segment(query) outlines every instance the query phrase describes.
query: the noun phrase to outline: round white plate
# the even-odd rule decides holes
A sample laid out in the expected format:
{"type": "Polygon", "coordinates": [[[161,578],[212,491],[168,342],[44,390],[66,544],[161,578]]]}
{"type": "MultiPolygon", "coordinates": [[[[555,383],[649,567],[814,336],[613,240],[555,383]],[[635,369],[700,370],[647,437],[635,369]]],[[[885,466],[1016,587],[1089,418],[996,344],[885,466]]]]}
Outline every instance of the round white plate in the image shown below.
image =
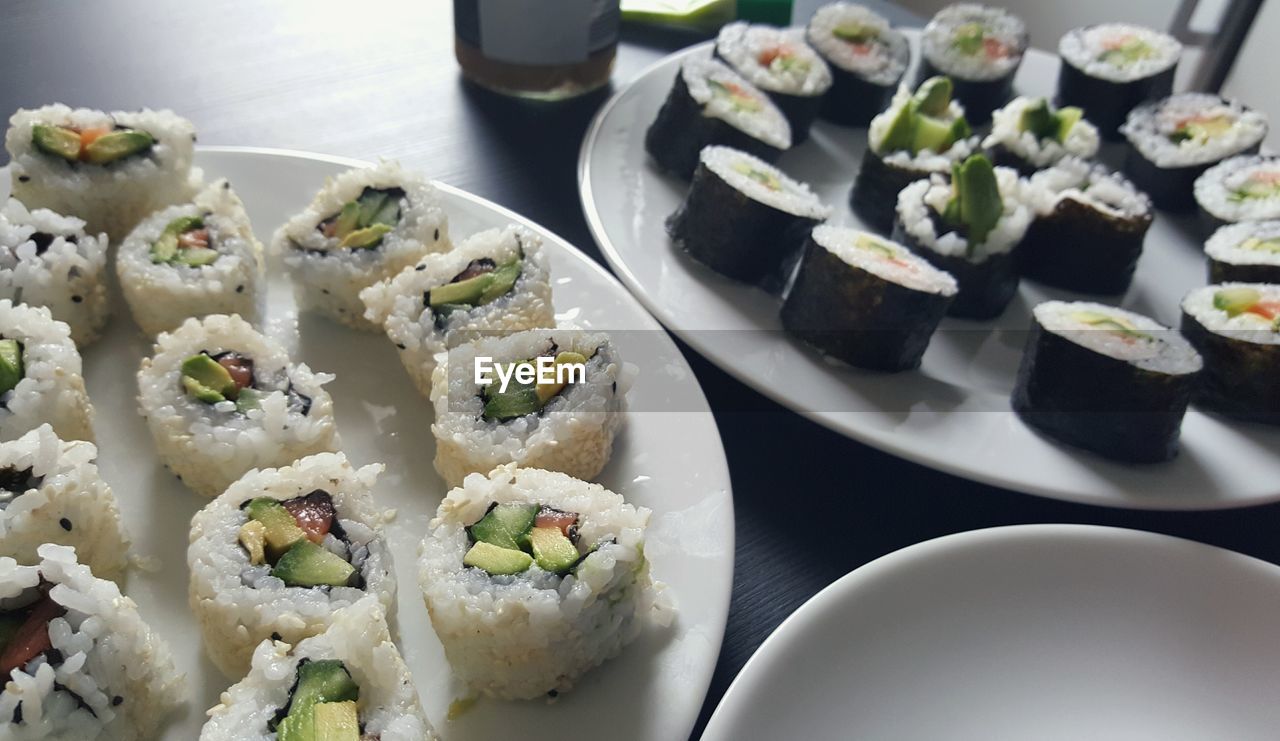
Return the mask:
{"type": "Polygon", "coordinates": [[[709,722],[702,741],[740,741],[746,739],[946,739],[950,741],[1107,740],[1275,739],[1280,720],[1280,643],[1275,637],[1280,610],[1280,567],[1204,544],[1138,531],[1071,525],[1030,525],[969,532],[911,546],[857,569],[818,594],[787,619],[748,661],[709,722]]]}
{"type": "MultiPolygon", "coordinates": [[[[670,630],[652,629],[554,703],[481,701],[456,721],[446,721],[448,704],[459,695],[416,585],[416,548],[446,489],[431,465],[434,452],[429,403],[417,394],[386,337],[352,331],[317,316],[297,316],[287,281],[274,269],[269,289],[268,333],[290,345],[295,358],[338,377],[330,386],[345,452],[357,465],[381,461],[387,467],[374,492],[380,503],[399,512],[388,533],[399,581],[398,642],[413,674],[429,718],[446,739],[494,739],[516,734],[522,739],[561,740],[567,727],[583,737],[605,737],[618,728],[636,729],[633,738],[660,741],[687,737],[697,718],[716,661],[726,621],[732,579],[734,530],[730,480],[714,420],[693,374],[665,333],[608,273],[563,240],[526,219],[480,198],[441,184],[451,233],[458,240],[476,231],[518,222],[541,233],[549,250],[559,319],[611,332],[624,359],[639,366],[639,376],[630,394],[631,413],[600,483],[653,512],[646,549],[655,577],[668,584],[679,614],[670,630]]],[[[148,432],[136,408],[136,369],[150,348],[120,300],[107,336],[84,353],[87,386],[94,404],[102,474],[116,492],[139,554],[159,559],[159,573],[131,573],[126,588],[143,615],[174,649],[179,669],[187,673],[190,702],[165,738],[192,740],[228,682],[204,656],[199,632],[187,606],[186,546],[189,519],[206,501],[186,489],[158,463],[148,432]]],[[[327,177],[363,163],[329,157],[239,148],[202,148],[195,158],[208,178],[227,177],[244,200],[258,236],[265,241],[286,218],[306,205],[327,177]]],[[[0,196],[8,193],[8,173],[0,177],[0,196]]]]}
{"type": "MultiPolygon", "coordinates": [[[[778,317],[779,301],[761,290],[714,274],[672,246],[663,223],[682,201],[688,184],[657,172],[644,151],[643,138],[685,57],[711,54],[710,41],[667,57],[637,76],[602,108],[584,139],[578,168],[581,197],[589,227],[614,271],[659,320],[716,365],[758,391],[836,431],[896,455],[961,476],[1020,491],[1102,505],[1158,509],[1204,509],[1250,505],[1280,499],[1280,430],[1252,424],[1232,423],[1191,410],[1183,425],[1183,451],[1174,462],[1151,466],[1125,466],[1050,441],[1029,430],[1011,410],[1009,399],[1033,305],[1046,299],[1079,297],[1026,281],[1011,307],[994,323],[945,319],[918,371],[890,375],[861,371],[831,362],[783,332],[778,317]]],[[[1206,269],[1199,242],[1190,236],[1190,222],[1161,213],[1150,231],[1135,283],[1122,305],[1177,327],[1180,298],[1186,291],[1205,282],[1206,269]]],[[[834,223],[859,224],[846,202],[865,147],[865,132],[818,122],[810,141],[783,155],[778,164],[790,174],[810,184],[835,210],[834,223]]],[[[1015,82],[1019,93],[1052,95],[1059,63],[1054,56],[1033,50],[1027,55],[1015,82]]]]}

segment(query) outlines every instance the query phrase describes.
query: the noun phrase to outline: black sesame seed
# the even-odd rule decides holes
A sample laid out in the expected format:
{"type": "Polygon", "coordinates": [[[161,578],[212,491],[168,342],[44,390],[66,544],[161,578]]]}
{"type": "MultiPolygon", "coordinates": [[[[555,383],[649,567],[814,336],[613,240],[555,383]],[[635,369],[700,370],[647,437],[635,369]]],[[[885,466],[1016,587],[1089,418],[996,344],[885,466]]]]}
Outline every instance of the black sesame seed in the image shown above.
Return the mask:
{"type": "Polygon", "coordinates": [[[21,182],[25,183],[30,181],[30,176],[23,175],[19,175],[21,176],[18,176],[18,181],[21,182]]]}
{"type": "Polygon", "coordinates": [[[329,295],[330,293],[331,292],[327,289],[322,289],[322,293],[326,295],[329,295]]]}
{"type": "Polygon", "coordinates": [[[427,268],[425,264],[420,264],[415,268],[417,272],[418,271],[423,271],[427,268]]]}
{"type": "Polygon", "coordinates": [[[278,641],[282,640],[282,636],[277,632],[273,632],[271,635],[271,639],[274,641],[278,641]]]}
{"type": "Polygon", "coordinates": [[[73,295],[71,298],[74,303],[80,303],[83,301],[83,297],[78,295],[73,295]]]}
{"type": "Polygon", "coordinates": [[[406,348],[405,344],[397,343],[397,347],[401,350],[405,350],[406,348]]]}
{"type": "Polygon", "coordinates": [[[434,235],[433,239],[437,242],[440,238],[440,232],[438,228],[434,230],[434,235]]]}
{"type": "Polygon", "coordinates": [[[59,520],[60,526],[66,531],[70,532],[72,529],[72,522],[68,519],[64,517],[59,520]]]}
{"type": "Polygon", "coordinates": [[[125,699],[121,696],[117,695],[112,698],[112,705],[117,706],[122,705],[125,699]]]}
{"type": "Polygon", "coordinates": [[[236,291],[237,293],[241,293],[245,290],[243,285],[239,285],[238,287],[237,285],[236,291]]]}

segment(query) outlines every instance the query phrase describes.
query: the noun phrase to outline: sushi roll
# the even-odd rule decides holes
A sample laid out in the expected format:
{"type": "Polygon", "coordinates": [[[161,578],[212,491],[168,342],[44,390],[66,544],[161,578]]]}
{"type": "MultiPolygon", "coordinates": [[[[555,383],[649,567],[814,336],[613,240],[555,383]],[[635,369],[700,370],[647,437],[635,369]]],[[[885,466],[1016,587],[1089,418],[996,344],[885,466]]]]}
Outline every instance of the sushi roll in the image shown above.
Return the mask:
{"type": "Polygon", "coordinates": [[[792,130],[784,113],[760,90],[723,63],[711,59],[695,58],[684,62],[678,72],[672,89],[645,136],[645,149],[659,168],[686,180],[693,176],[703,147],[714,144],[737,148],[771,163],[793,144],[792,130]]]}
{"type": "Polygon", "coordinates": [[[986,123],[994,110],[1005,104],[1012,96],[1014,78],[1028,45],[1028,33],[1022,20],[1004,9],[973,3],[957,3],[944,8],[934,15],[922,32],[920,80],[940,75],[950,76],[955,86],[955,94],[964,107],[970,122],[975,125],[986,123]]]}
{"type": "Polygon", "coordinates": [[[215,497],[244,473],[254,468],[283,465],[306,455],[335,449],[338,443],[331,396],[322,387],[334,377],[291,362],[283,348],[237,316],[213,315],[200,319],[189,319],[175,331],[159,335],[152,356],[144,359],[138,374],[140,412],[146,419],[161,460],[192,490],[205,497],[215,497]]]}
{"type": "Polygon", "coordinates": [[[747,153],[726,147],[710,146],[703,150],[688,193],[683,203],[667,220],[666,228],[673,242],[695,259],[721,274],[742,281],[775,285],[786,282],[783,274],[811,228],[830,216],[831,211],[807,185],[791,178],[777,168],[747,153]]]}
{"type": "Polygon", "coordinates": [[[431,522],[420,549],[419,581],[433,626],[455,675],[472,693],[504,699],[532,699],[567,691],[588,671],[616,655],[649,624],[668,625],[673,616],[661,584],[652,580],[643,546],[650,510],[626,503],[621,495],[561,473],[517,467],[513,464],[496,468],[486,476],[474,475],[448,493],[431,522]]]}
{"type": "Polygon", "coordinates": [[[1265,114],[1212,94],[1198,93],[1182,93],[1133,109],[1121,129],[1129,144],[1124,164],[1125,171],[1138,187],[1149,194],[1157,207],[1174,211],[1187,211],[1195,206],[1194,185],[1197,178],[1213,165],[1232,156],[1256,152],[1268,131],[1268,120],[1265,114]]]}
{"type": "Polygon", "coordinates": [[[1177,65],[1182,51],[1182,45],[1170,35],[1140,26],[1124,23],[1107,23],[1072,29],[1060,39],[1058,50],[1062,61],[1057,84],[1058,105],[1083,107],[1089,119],[1107,139],[1118,139],[1118,130],[1132,109],[1142,103],[1171,95],[1177,65]]]}
{"type": "Polygon", "coordinates": [[[902,246],[869,233],[853,229],[823,225],[812,230],[795,281],[781,309],[782,326],[826,355],[863,368],[894,372],[918,367],[933,333],[957,292],[956,280],[902,246]]]}
{"type": "Polygon", "coordinates": [[[910,46],[905,36],[891,26],[884,17],[866,7],[846,2],[835,2],[820,7],[809,21],[806,34],[807,41],[827,63],[832,75],[832,85],[824,100],[821,117],[842,125],[864,127],[888,105],[910,62],[910,46]]]}
{"type": "Polygon", "coordinates": [[[893,229],[894,209],[899,192],[911,183],[935,173],[947,173],[952,166],[977,150],[978,139],[973,136],[962,107],[952,99],[952,83],[947,77],[928,79],[914,94],[904,86],[900,87],[888,109],[875,117],[870,124],[867,146],[850,195],[850,205],[855,214],[873,231],[886,235],[893,229]]]}
{"type": "Polygon", "coordinates": [[[1055,165],[1032,176],[1025,191],[1034,212],[1034,218],[1019,249],[1018,261],[1022,275],[1044,284],[1089,294],[1118,295],[1127,291],[1142,251],[1146,234],[1154,218],[1150,199],[1120,174],[1110,172],[1106,167],[1068,156],[1055,165]]]}
{"type": "Polygon", "coordinates": [[[1203,362],[1191,345],[1175,332],[1142,315],[1098,303],[1050,301],[1036,306],[1012,401],[1013,407],[1025,422],[1053,438],[1118,461],[1138,463],[1162,462],[1176,456],[1181,423],[1203,362]]]}
{"type": "Polygon", "coordinates": [[[1280,284],[1244,283],[1222,283],[1194,289],[1182,301],[1181,331],[1204,358],[1204,373],[1195,394],[1195,403],[1215,412],[1247,420],[1276,425],[1280,424],[1280,320],[1280,284]]]}
{"type": "Polygon", "coordinates": [[[391,556],[382,529],[391,514],[376,506],[371,491],[383,467],[380,463],[353,469],[342,453],[324,453],[299,459],[287,467],[251,470],[192,518],[187,561],[190,569],[189,604],[200,625],[207,656],[230,678],[240,678],[250,671],[253,652],[263,641],[277,640],[292,644],[325,631],[340,612],[369,595],[377,600],[385,613],[394,609],[396,587],[391,556]]]}
{"type": "Polygon", "coordinates": [[[1280,284],[1280,220],[1259,222],[1247,222],[1225,226],[1216,231],[1206,244],[1205,250],[1209,261],[1209,279],[1210,283],[1243,282],[1280,284]]]}
{"type": "Polygon", "coordinates": [[[0,297],[20,303],[48,308],[54,319],[69,324],[73,341],[82,348],[97,340],[112,314],[105,281],[108,240],[105,233],[87,234],[83,220],[58,214],[46,209],[30,210],[16,199],[10,199],[0,211],[0,297]]]}
{"type": "Polygon", "coordinates": [[[176,671],[169,646],[143,621],[133,600],[123,596],[115,583],[94,577],[89,567],[77,563],[75,550],[69,547],[49,544],[39,546],[37,564],[25,566],[0,556],[0,677],[0,739],[55,739],[61,741],[142,741],[155,738],[168,717],[185,702],[185,678],[176,671]]]}
{"type": "Polygon", "coordinates": [[[524,227],[514,225],[474,234],[448,253],[428,255],[390,280],[379,282],[361,292],[367,319],[383,327],[389,339],[397,345],[404,366],[423,396],[429,396],[436,354],[476,337],[555,325],[549,262],[540,237],[524,227]]]}
{"type": "Polygon", "coordinates": [[[83,382],[81,357],[70,337],[70,329],[65,323],[54,320],[47,308],[16,304],[7,299],[0,301],[0,441],[14,440],[43,424],[48,424],[62,440],[95,440],[92,426],[94,413],[83,382]]]}
{"type": "Polygon", "coordinates": [[[10,557],[23,564],[37,563],[37,548],[46,542],[74,547],[81,561],[100,577],[114,579],[126,568],[130,540],[124,529],[116,499],[96,467],[97,447],[89,442],[59,440],[49,425],[42,425],[15,440],[0,443],[0,557],[10,557]]]}
{"type": "Polygon", "coordinates": [[[559,471],[590,481],[606,466],[625,413],[625,399],[634,370],[625,366],[607,335],[572,329],[535,329],[500,337],[487,337],[451,349],[435,368],[431,397],[436,417],[431,429],[436,441],[435,468],[449,486],[458,486],[469,473],[486,473],[504,462],[559,471]]]}
{"type": "Polygon", "coordinates": [[[1194,182],[1194,195],[1199,208],[1202,230],[1207,237],[1220,227],[1235,222],[1276,220],[1280,218],[1280,157],[1273,155],[1260,156],[1239,156],[1228,159],[1210,168],[1194,182]]]}
{"type": "Polygon", "coordinates": [[[215,182],[195,196],[193,203],[170,207],[147,217],[118,248],[116,267],[122,291],[137,325],[150,337],[178,328],[187,318],[218,314],[237,314],[256,324],[265,278],[263,248],[254,235],[242,203],[225,179],[215,182]]]}
{"type": "Polygon", "coordinates": [[[255,648],[249,674],[222,694],[219,705],[213,707],[199,737],[200,741],[271,741],[295,739],[406,741],[431,741],[438,738],[423,713],[411,675],[390,636],[383,607],[374,596],[365,596],[350,607],[337,613],[326,631],[292,646],[280,641],[264,641],[255,648]]]}
{"type": "Polygon", "coordinates": [[[1100,144],[1099,132],[1091,123],[1083,118],[1083,111],[1077,107],[1056,108],[1046,99],[1020,96],[994,112],[991,132],[982,143],[996,166],[1012,167],[1025,176],[1052,165],[1067,156],[1091,159],[1097,154],[1100,144]]]}
{"type": "Polygon", "coordinates": [[[897,200],[897,220],[893,238],[940,269],[951,274],[958,284],[958,293],[948,308],[948,315],[972,319],[991,319],[1002,313],[1015,295],[1019,281],[1015,251],[1023,239],[1032,219],[1031,209],[1025,202],[1020,181],[1015,171],[1007,168],[993,168],[986,156],[975,155],[955,166],[951,180],[939,175],[913,183],[902,191],[897,200]]]}
{"type": "Polygon", "coordinates": [[[810,127],[820,112],[824,97],[832,85],[832,72],[820,55],[805,42],[805,32],[800,29],[783,29],[767,25],[735,22],[723,26],[718,34],[714,48],[715,56],[730,66],[741,76],[766,93],[785,116],[790,126],[793,145],[808,140],[810,127]]]}
{"type": "Polygon", "coordinates": [[[11,160],[12,195],[31,209],[43,208],[85,220],[88,234],[107,233],[113,242],[121,241],[140,220],[156,210],[188,200],[200,184],[201,172],[191,168],[196,131],[191,122],[169,111],[104,112],[55,104],[33,110],[19,109],[11,118],[4,142],[11,160]]]}
{"type": "Polygon", "coordinates": [[[316,311],[352,328],[376,332],[380,328],[364,317],[365,308],[359,297],[360,291],[381,280],[387,280],[426,255],[450,250],[446,219],[437,189],[422,177],[406,172],[393,162],[383,162],[376,167],[353,169],[330,180],[303,212],[291,219],[274,234],[272,249],[281,256],[291,276],[300,309],[316,311]]]}

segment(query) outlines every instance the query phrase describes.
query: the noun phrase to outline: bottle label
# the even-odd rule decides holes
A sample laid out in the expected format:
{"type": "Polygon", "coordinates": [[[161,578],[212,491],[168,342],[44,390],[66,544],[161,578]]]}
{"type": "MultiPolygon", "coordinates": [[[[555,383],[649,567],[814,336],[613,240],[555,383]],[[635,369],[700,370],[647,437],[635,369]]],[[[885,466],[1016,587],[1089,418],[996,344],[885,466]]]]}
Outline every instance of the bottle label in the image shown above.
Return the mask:
{"type": "Polygon", "coordinates": [[[530,65],[559,65],[583,62],[590,54],[617,42],[620,18],[619,0],[555,0],[555,11],[548,11],[548,0],[454,0],[455,32],[464,41],[480,49],[485,57],[506,63],[530,65]]]}

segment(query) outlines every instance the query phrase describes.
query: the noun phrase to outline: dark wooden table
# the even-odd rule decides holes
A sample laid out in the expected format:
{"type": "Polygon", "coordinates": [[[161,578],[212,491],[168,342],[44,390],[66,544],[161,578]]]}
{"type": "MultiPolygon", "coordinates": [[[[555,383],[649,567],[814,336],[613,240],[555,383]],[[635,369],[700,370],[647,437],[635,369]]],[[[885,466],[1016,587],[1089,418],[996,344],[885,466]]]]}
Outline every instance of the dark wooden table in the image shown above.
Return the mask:
{"type": "MultiPolygon", "coordinates": [[[[193,2],[6,0],[0,7],[0,113],[56,101],[96,108],[171,107],[196,122],[203,143],[282,147],[363,158],[391,157],[529,216],[600,259],[581,212],[576,185],[576,163],[582,134],[606,93],[564,104],[536,105],[501,99],[462,83],[452,56],[452,24],[449,0],[322,0],[193,2]]],[[[736,577],[726,637],[695,738],[743,663],[787,615],[836,578],[893,550],[948,533],[1019,523],[1090,523],[1142,529],[1192,538],[1280,563],[1280,505],[1226,512],[1164,513],[1121,511],[1056,502],[954,478],[895,458],[832,433],[766,400],[684,348],[716,413],[733,477],[737,519],[736,577]]],[[[695,39],[627,30],[618,55],[615,84],[624,82],[649,63],[695,39]]],[[[818,0],[801,0],[796,15],[805,19],[818,0]]],[[[898,22],[911,21],[901,10],[888,9],[898,22]]]]}

